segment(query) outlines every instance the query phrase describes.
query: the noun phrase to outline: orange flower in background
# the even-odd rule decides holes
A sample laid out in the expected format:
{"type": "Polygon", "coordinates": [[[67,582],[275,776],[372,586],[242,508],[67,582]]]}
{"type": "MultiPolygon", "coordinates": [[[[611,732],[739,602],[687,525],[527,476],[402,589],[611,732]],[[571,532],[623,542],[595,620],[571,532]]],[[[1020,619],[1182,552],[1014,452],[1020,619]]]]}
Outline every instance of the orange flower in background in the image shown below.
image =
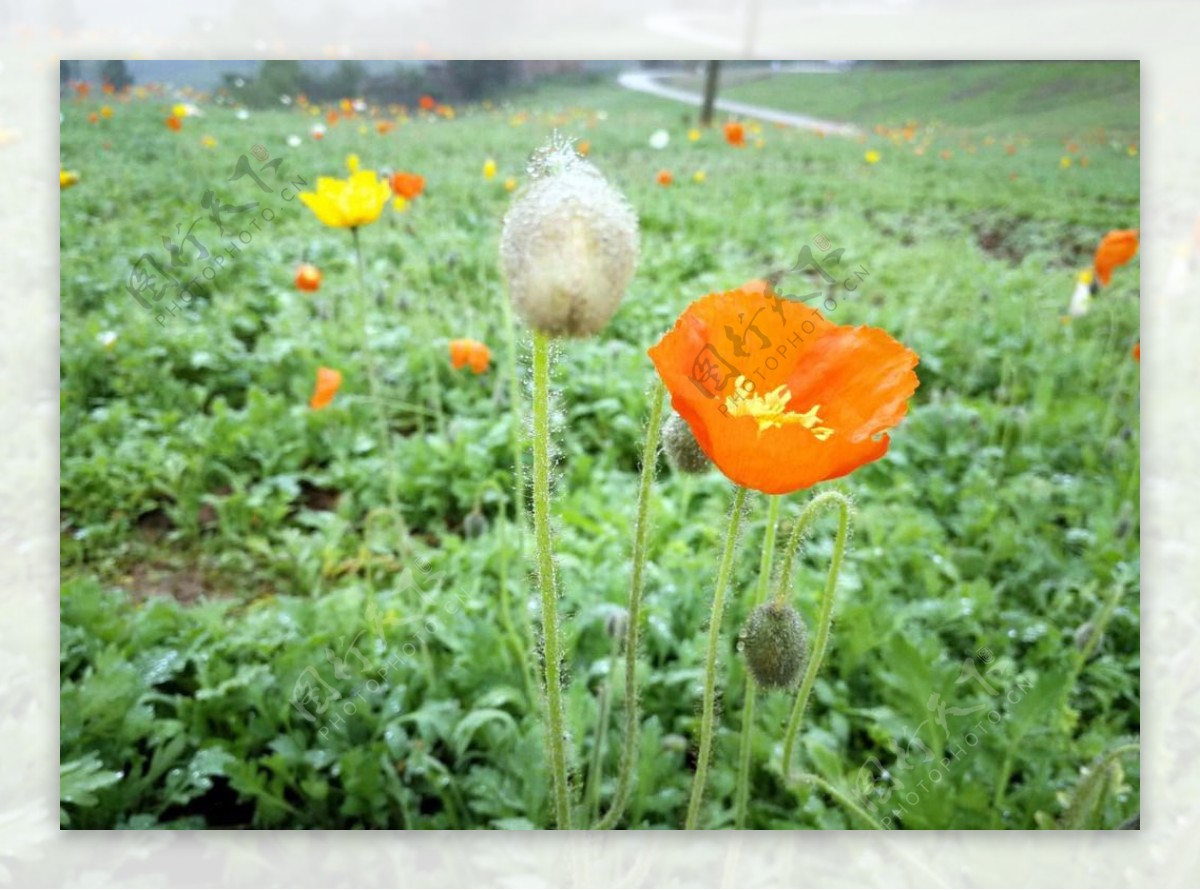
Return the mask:
{"type": "Polygon", "coordinates": [[[380,120],[376,122],[376,130],[379,135],[386,135],[392,131],[396,126],[394,122],[390,120],[380,120]]]}
{"type": "Polygon", "coordinates": [[[587,157],[590,153],[590,141],[586,140],[582,140],[576,144],[576,150],[580,156],[587,157]]]}
{"type": "Polygon", "coordinates": [[[302,291],[314,292],[319,289],[322,279],[322,275],[319,269],[313,265],[305,263],[299,266],[296,273],[294,281],[297,288],[302,291]]]}
{"type": "Polygon", "coordinates": [[[1101,284],[1108,285],[1111,279],[1113,269],[1129,262],[1137,252],[1139,244],[1139,230],[1112,230],[1105,235],[1097,248],[1094,259],[1094,269],[1101,284]]]}
{"type": "Polygon", "coordinates": [[[1140,363],[1140,340],[1133,345],[1131,352],[1132,358],[1136,361],[1140,363]]]}
{"type": "Polygon", "coordinates": [[[320,366],[317,371],[317,376],[315,388],[309,402],[310,409],[318,410],[324,409],[332,402],[343,382],[343,376],[340,371],[320,366]]]}
{"type": "Polygon", "coordinates": [[[174,132],[179,132],[182,128],[182,121],[174,115],[170,115],[165,122],[167,127],[174,132]]]}
{"type": "Polygon", "coordinates": [[[426,111],[432,111],[436,106],[436,102],[430,95],[424,95],[420,97],[419,102],[420,108],[426,111]]]}
{"type": "Polygon", "coordinates": [[[331,127],[337,124],[339,120],[339,113],[335,110],[330,110],[327,114],[326,118],[327,122],[331,127]]]}
{"type": "Polygon", "coordinates": [[[877,328],[835,325],[805,303],[777,297],[769,288],[757,293],[741,290],[707,295],[689,306],[649,354],[672,397],[672,405],[690,427],[700,447],[732,482],[770,494],[788,493],[845,475],[885,454],[890,443],[886,431],[897,425],[907,413],[907,401],[918,387],[916,354],[877,328]]]}
{"type": "Polygon", "coordinates": [[[738,147],[744,147],[745,143],[745,133],[743,125],[739,122],[733,121],[725,123],[724,130],[725,140],[731,145],[738,147]]]}
{"type": "Polygon", "coordinates": [[[87,98],[90,93],[90,84],[86,82],[77,82],[74,87],[76,94],[81,99],[87,98]]]}
{"type": "Polygon", "coordinates": [[[390,185],[393,193],[407,201],[415,198],[423,192],[425,181],[423,176],[405,172],[395,172],[390,179],[390,185]]]}
{"type": "Polygon", "coordinates": [[[464,338],[450,341],[449,348],[452,367],[457,370],[468,364],[475,374],[481,374],[488,370],[490,363],[491,353],[489,348],[481,342],[471,339],[464,338]]]}
{"type": "Polygon", "coordinates": [[[662,186],[670,186],[673,182],[673,174],[667,170],[660,170],[656,176],[657,183],[662,186]]]}
{"type": "Polygon", "coordinates": [[[93,112],[88,115],[87,119],[89,123],[94,124],[98,123],[99,117],[96,112],[93,112]]]}

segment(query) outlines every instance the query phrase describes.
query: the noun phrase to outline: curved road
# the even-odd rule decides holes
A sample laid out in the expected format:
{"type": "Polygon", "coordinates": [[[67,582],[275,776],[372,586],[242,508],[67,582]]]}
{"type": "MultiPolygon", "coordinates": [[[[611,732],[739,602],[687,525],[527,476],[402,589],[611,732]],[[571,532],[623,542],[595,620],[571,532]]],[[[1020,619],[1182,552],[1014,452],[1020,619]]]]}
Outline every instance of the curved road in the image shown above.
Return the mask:
{"type": "MultiPolygon", "coordinates": [[[[722,111],[808,130],[821,131],[827,134],[845,136],[857,136],[861,134],[859,128],[847,123],[823,120],[809,116],[785,112],[765,107],[717,98],[715,108],[722,111]]],[[[633,71],[622,73],[618,79],[621,86],[636,91],[696,106],[702,105],[703,98],[700,94],[662,85],[661,80],[662,75],[652,72],[633,71]]]]}

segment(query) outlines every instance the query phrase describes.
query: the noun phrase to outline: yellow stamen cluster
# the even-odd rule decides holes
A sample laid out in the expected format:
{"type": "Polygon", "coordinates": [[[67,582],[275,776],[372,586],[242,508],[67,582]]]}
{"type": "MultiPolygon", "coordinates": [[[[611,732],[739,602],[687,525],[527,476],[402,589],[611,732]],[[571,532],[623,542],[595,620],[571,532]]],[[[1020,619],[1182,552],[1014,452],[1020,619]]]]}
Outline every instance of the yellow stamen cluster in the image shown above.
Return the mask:
{"type": "Polygon", "coordinates": [[[786,384],[762,395],[750,395],[753,386],[740,376],[734,384],[739,397],[729,396],[725,402],[729,417],[751,417],[757,422],[759,436],[764,431],[773,427],[781,428],[787,424],[799,424],[811,431],[818,440],[825,441],[835,432],[832,428],[816,425],[824,422],[818,415],[821,405],[815,405],[804,413],[790,412],[786,407],[793,397],[786,384]]]}

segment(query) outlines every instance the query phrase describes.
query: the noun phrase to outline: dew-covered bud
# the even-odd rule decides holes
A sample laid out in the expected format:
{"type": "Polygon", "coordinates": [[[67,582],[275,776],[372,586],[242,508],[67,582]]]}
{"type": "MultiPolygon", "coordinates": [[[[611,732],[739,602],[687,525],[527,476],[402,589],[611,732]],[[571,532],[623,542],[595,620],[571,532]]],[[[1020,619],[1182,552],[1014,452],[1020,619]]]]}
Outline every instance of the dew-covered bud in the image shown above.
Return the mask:
{"type": "Polygon", "coordinates": [[[685,420],[673,411],[663,426],[662,435],[663,447],[672,468],[681,473],[698,474],[707,471],[711,466],[711,461],[699,446],[691,429],[685,420]]]}
{"type": "Polygon", "coordinates": [[[611,186],[594,166],[577,155],[568,142],[554,140],[536,154],[529,168],[531,180],[517,195],[504,220],[500,249],[502,267],[513,308],[529,327],[554,336],[590,336],[602,329],[616,311],[632,276],[638,255],[638,225],[636,213],[621,193],[611,186]]]}
{"type": "Polygon", "coordinates": [[[745,657],[748,671],[759,686],[768,689],[779,689],[793,686],[807,664],[808,652],[806,628],[797,611],[788,604],[778,605],[773,602],[758,607],[750,613],[740,635],[740,647],[745,657]]]}

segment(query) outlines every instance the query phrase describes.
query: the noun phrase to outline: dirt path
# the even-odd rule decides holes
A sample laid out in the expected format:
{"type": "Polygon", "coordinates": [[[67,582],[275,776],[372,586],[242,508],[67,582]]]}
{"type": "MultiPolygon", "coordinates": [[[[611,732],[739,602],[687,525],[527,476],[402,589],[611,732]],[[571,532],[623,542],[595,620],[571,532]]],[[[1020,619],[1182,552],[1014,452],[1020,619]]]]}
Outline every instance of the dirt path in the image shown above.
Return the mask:
{"type": "MultiPolygon", "coordinates": [[[[804,115],[781,111],[761,106],[717,98],[715,105],[717,110],[803,129],[823,132],[830,135],[859,136],[862,130],[849,123],[828,121],[804,115]]],[[[654,72],[634,71],[621,74],[618,79],[621,87],[696,106],[702,105],[702,95],[693,92],[663,85],[661,81],[662,75],[654,72]]]]}

